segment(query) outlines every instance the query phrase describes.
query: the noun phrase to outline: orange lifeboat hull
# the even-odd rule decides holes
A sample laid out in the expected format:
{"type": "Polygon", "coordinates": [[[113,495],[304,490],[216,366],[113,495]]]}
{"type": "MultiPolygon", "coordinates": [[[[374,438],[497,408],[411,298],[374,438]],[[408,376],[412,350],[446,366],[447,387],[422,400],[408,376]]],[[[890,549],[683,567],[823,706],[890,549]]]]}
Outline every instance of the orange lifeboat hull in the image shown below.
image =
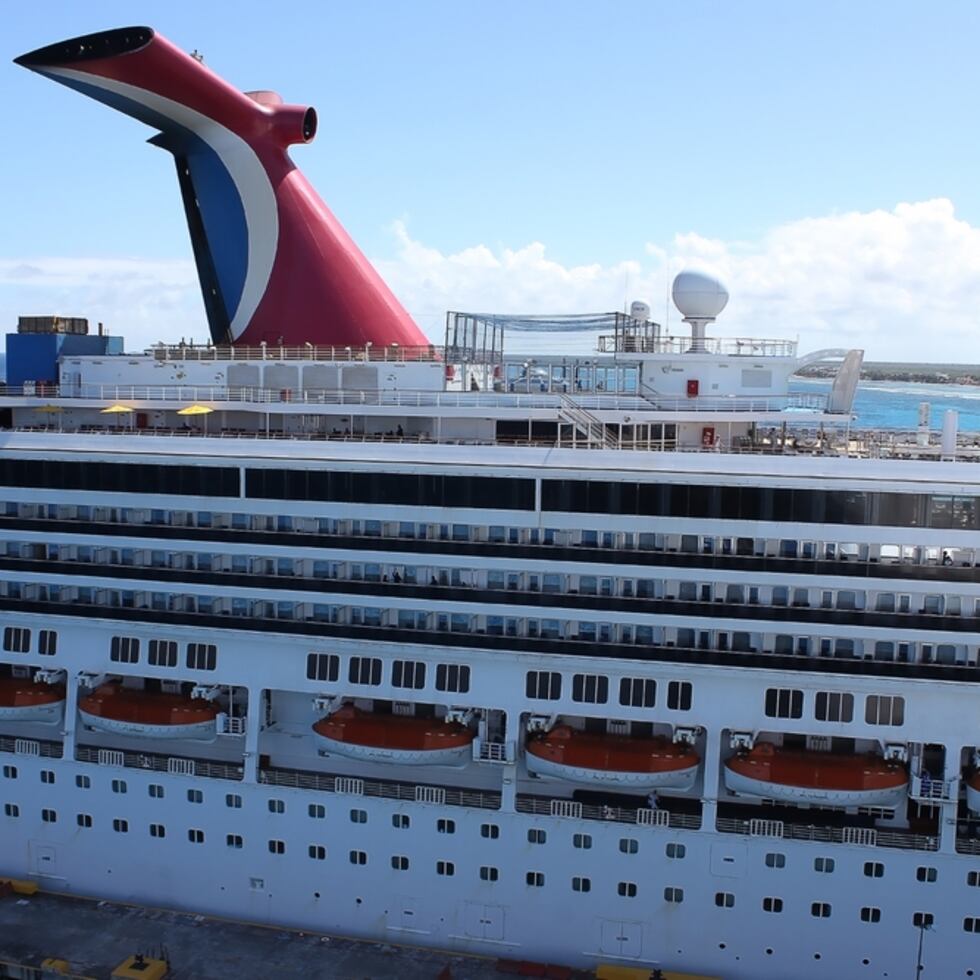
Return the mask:
{"type": "Polygon", "coordinates": [[[5,720],[30,722],[53,723],[61,720],[66,697],[64,685],[52,685],[37,683],[25,678],[4,677],[0,679],[0,719],[5,720]]]}
{"type": "Polygon", "coordinates": [[[873,754],[851,755],[782,748],[768,743],[759,743],[750,750],[732,757],[725,764],[725,785],[731,791],[739,794],[777,800],[782,802],[840,806],[869,806],[896,808],[906,799],[908,787],[908,772],[904,765],[873,754]]]}
{"type": "Polygon", "coordinates": [[[320,751],[351,758],[405,765],[432,765],[457,766],[466,764],[471,758],[474,732],[463,724],[409,716],[372,714],[350,705],[346,705],[312,725],[320,751]]]}
{"type": "Polygon", "coordinates": [[[159,739],[208,739],[216,736],[218,708],[207,700],[190,698],[184,695],[144,691],[110,683],[101,686],[79,702],[79,713],[84,724],[94,729],[114,734],[159,739]]]}
{"type": "Polygon", "coordinates": [[[643,738],[585,733],[560,724],[549,732],[529,738],[526,745],[526,762],[528,771],[537,775],[600,788],[604,787],[649,792],[663,789],[688,790],[694,786],[701,759],[689,746],[675,743],[663,737],[643,738]]]}

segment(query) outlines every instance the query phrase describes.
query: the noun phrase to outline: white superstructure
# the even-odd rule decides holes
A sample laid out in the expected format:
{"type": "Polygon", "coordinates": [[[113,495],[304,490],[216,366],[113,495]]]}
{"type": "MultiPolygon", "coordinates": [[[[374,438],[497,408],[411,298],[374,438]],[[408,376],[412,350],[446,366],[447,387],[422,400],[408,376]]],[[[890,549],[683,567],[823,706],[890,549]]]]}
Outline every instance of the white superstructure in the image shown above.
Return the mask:
{"type": "Polygon", "coordinates": [[[0,874],[36,878],[45,888],[328,932],[578,966],[614,961],[737,978],[913,977],[920,954],[928,977],[967,977],[980,970],[980,817],[973,759],[980,736],[976,681],[980,651],[980,470],[931,446],[906,447],[920,459],[877,459],[848,432],[857,356],[848,354],[831,402],[789,394],[788,377],[803,362],[791,342],[707,338],[711,309],[688,311],[693,335],[668,338],[650,321],[619,316],[597,356],[512,359],[451,343],[430,352],[162,347],[141,356],[62,357],[58,385],[7,387],[0,400],[0,682],[0,805],[0,874]],[[65,700],[17,713],[14,697],[43,697],[40,685],[65,686],[65,700]],[[346,727],[321,727],[346,705],[346,727]]]}

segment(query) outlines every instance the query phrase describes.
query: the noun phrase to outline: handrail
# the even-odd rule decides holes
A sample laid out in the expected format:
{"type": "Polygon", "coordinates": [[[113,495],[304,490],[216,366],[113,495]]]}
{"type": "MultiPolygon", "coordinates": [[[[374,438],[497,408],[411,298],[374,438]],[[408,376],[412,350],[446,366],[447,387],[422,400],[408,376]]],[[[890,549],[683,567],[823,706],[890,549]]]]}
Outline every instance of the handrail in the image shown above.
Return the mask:
{"type": "Polygon", "coordinates": [[[659,354],[675,355],[705,353],[716,355],[756,357],[796,357],[798,342],[777,338],[740,338],[709,337],[699,341],[699,349],[693,349],[691,336],[643,336],[607,334],[598,337],[597,350],[602,353],[659,354]]]}

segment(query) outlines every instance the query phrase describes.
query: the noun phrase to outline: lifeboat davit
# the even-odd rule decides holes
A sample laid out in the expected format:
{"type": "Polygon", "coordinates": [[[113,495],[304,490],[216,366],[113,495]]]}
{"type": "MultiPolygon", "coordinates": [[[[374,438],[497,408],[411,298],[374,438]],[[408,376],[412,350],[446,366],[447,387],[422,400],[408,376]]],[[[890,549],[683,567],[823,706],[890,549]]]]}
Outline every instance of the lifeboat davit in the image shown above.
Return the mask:
{"type": "Polygon", "coordinates": [[[647,792],[663,789],[688,790],[694,786],[700,764],[700,758],[689,745],[675,743],[664,737],[641,738],[628,736],[584,733],[563,724],[546,733],[529,737],[526,746],[526,763],[529,771],[538,775],[596,787],[614,788],[647,792]]]}
{"type": "Polygon", "coordinates": [[[977,770],[970,774],[966,781],[966,793],[968,809],[980,816],[980,770],[977,770]]]}
{"type": "Polygon", "coordinates": [[[0,719],[14,721],[53,723],[61,720],[64,708],[66,695],[64,685],[51,685],[34,682],[27,678],[3,677],[0,681],[0,719]]]}
{"type": "Polygon", "coordinates": [[[350,758],[406,765],[426,765],[459,766],[470,760],[475,733],[464,724],[403,715],[374,714],[350,705],[345,705],[312,726],[320,750],[350,758]]]}
{"type": "Polygon", "coordinates": [[[101,686],[79,702],[79,713],[84,724],[100,731],[114,734],[159,739],[210,739],[216,736],[219,708],[207,700],[182,695],[129,688],[116,683],[109,683],[101,686]]]}
{"type": "Polygon", "coordinates": [[[908,772],[902,763],[871,754],[851,755],[784,748],[763,742],[755,745],[751,750],[736,755],[725,762],[725,786],[735,793],[786,802],[839,806],[868,806],[895,808],[905,800],[908,787],[908,772]]]}

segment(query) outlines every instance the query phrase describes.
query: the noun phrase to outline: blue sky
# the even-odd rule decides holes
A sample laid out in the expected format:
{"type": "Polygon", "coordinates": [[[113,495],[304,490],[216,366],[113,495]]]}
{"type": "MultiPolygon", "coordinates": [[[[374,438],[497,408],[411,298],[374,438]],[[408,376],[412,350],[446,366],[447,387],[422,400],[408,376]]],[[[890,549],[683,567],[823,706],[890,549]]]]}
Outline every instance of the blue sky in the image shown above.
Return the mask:
{"type": "Polygon", "coordinates": [[[949,351],[962,351],[980,303],[980,129],[975,105],[980,88],[978,3],[608,2],[220,3],[52,2],[5,8],[2,73],[9,152],[0,155],[0,180],[6,188],[0,244],[0,315],[80,301],[91,315],[140,331],[203,333],[203,314],[186,277],[190,253],[170,157],[146,145],[144,127],[9,63],[19,53],[78,33],[135,23],[147,23],[186,49],[198,48],[210,66],[241,88],[276,88],[287,101],[313,103],[321,116],[316,142],[293,150],[293,157],[427,330],[444,306],[509,309],[585,303],[598,309],[639,288],[659,308],[670,274],[688,261],[717,269],[730,281],[732,330],[812,336],[810,347],[852,342],[864,331],[870,356],[914,352],[915,326],[949,337],[949,351]],[[144,289],[159,287],[160,311],[144,289]]]}

